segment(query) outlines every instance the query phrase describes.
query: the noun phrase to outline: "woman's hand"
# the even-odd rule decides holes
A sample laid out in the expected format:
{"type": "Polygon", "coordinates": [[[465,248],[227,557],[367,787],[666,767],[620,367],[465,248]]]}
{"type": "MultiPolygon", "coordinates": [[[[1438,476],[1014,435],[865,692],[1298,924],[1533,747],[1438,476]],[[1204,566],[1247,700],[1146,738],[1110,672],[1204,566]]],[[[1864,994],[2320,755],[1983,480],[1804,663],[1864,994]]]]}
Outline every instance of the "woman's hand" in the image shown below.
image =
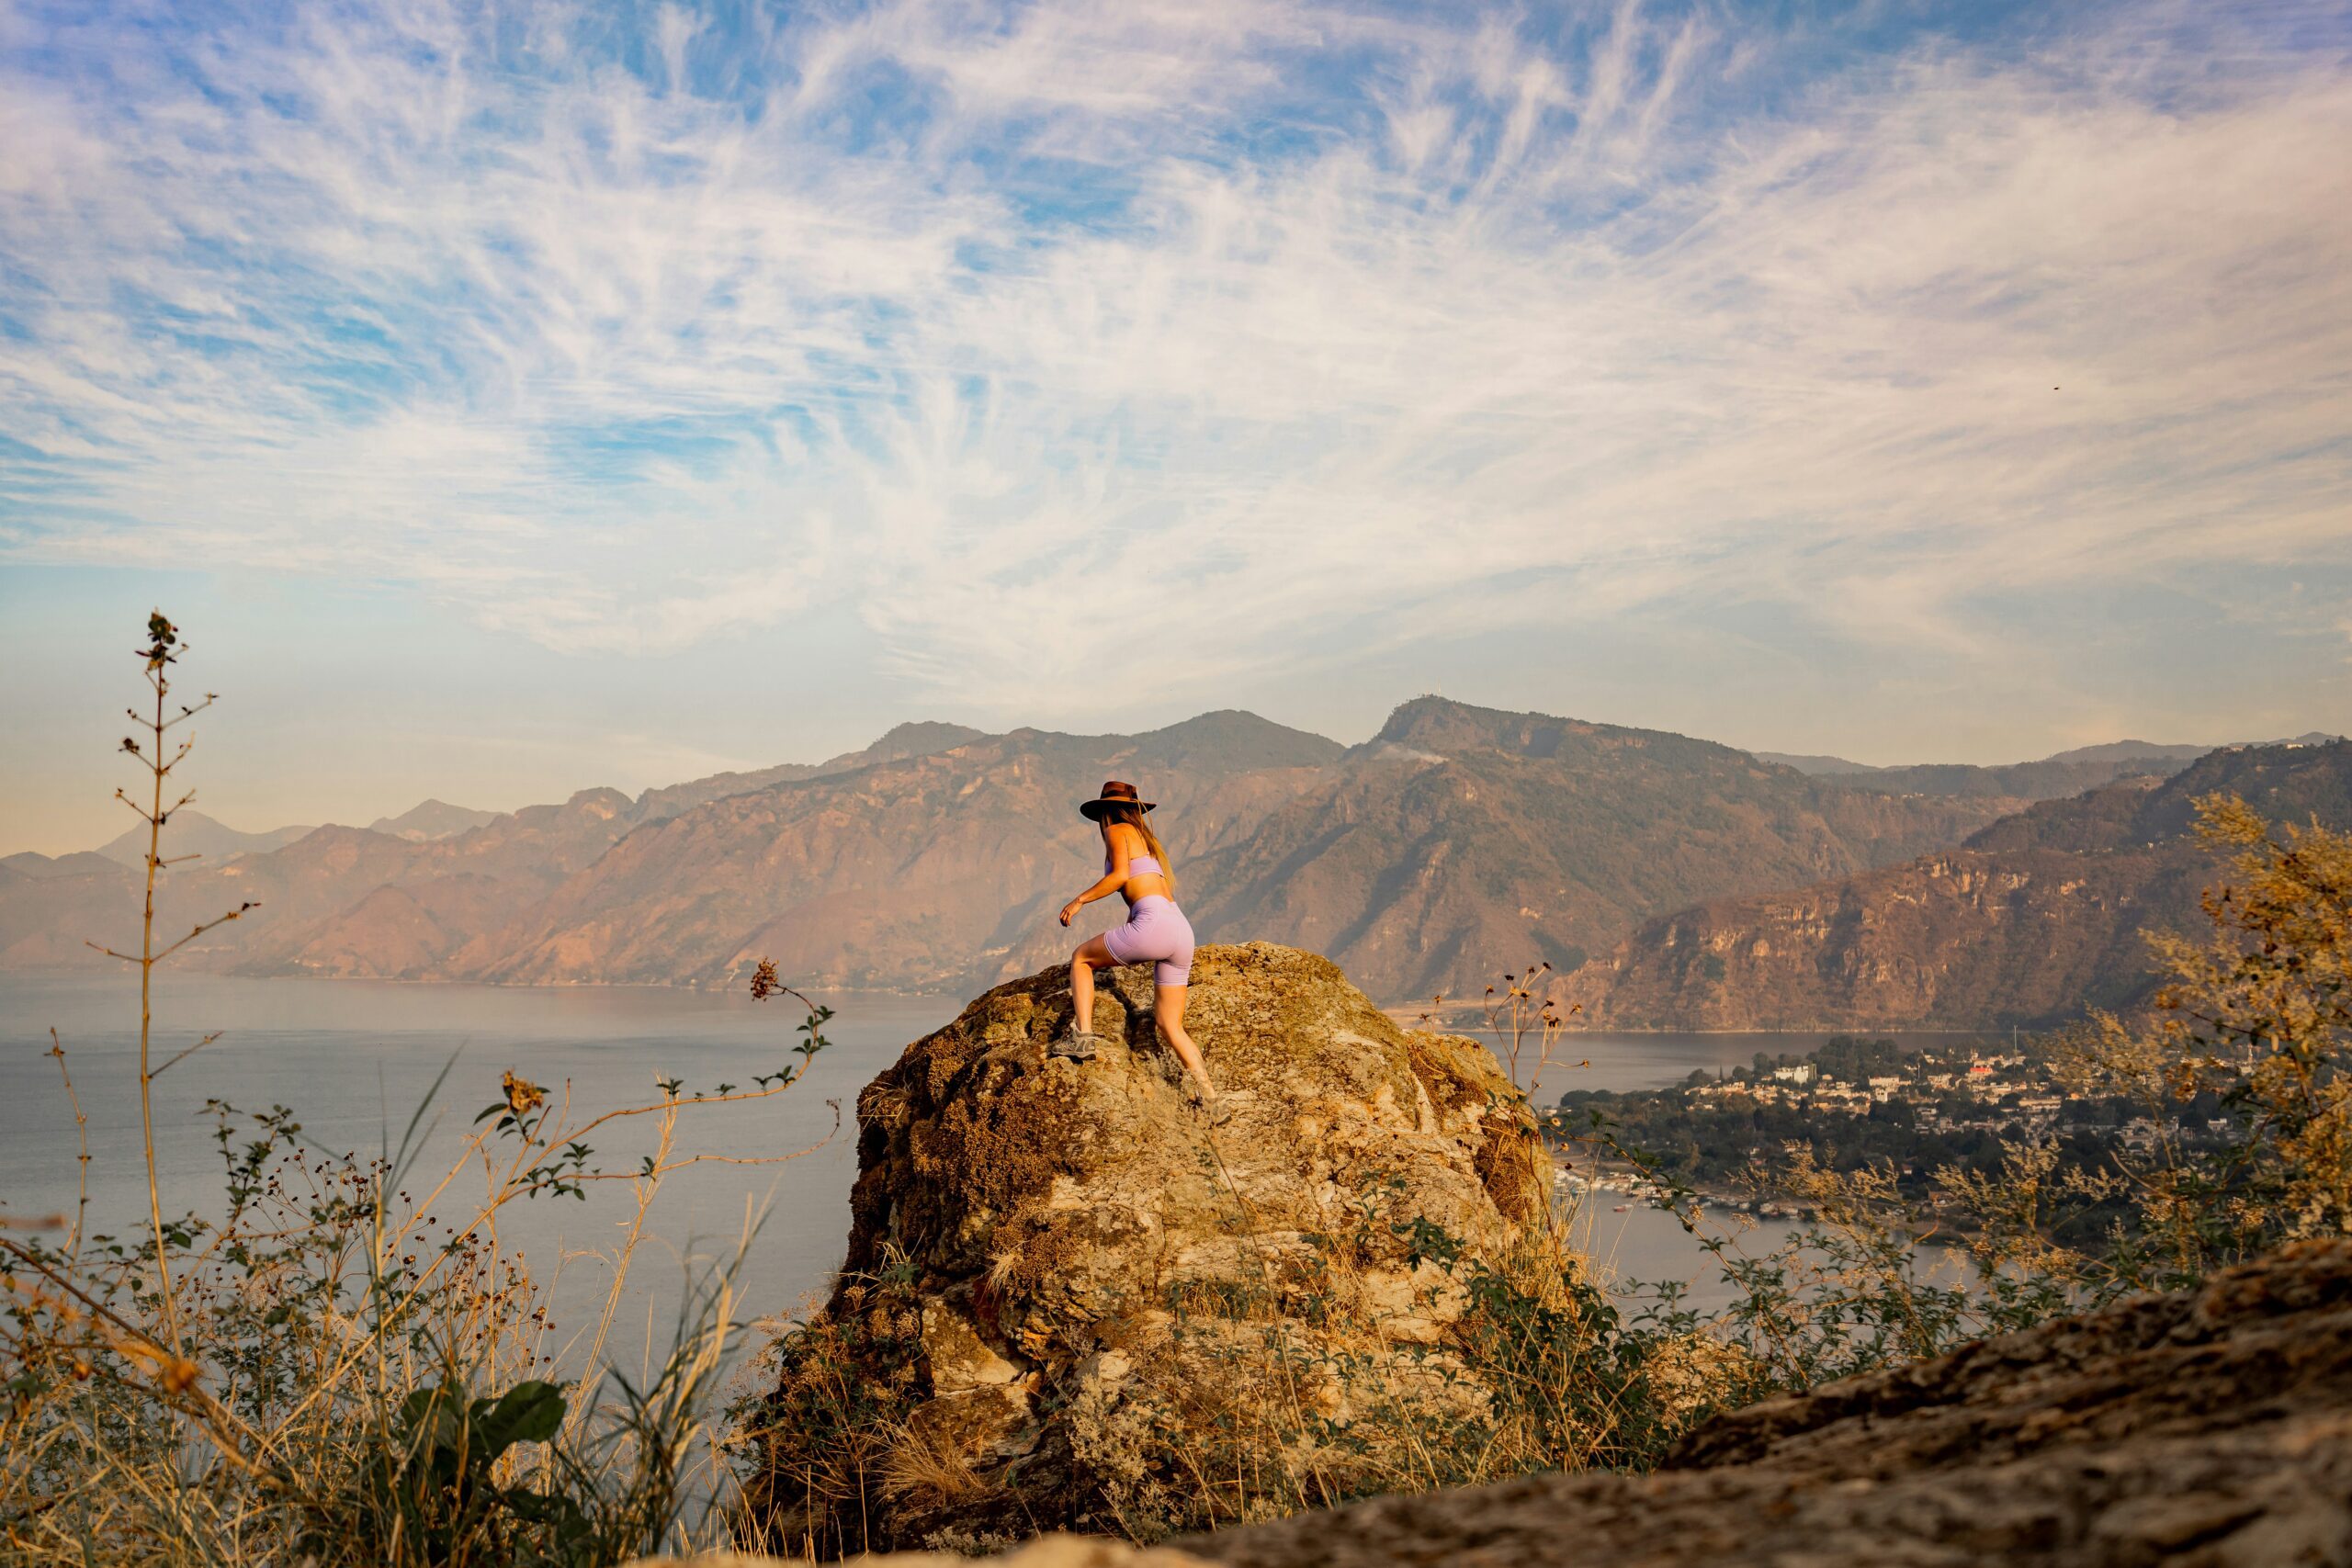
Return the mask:
{"type": "Polygon", "coordinates": [[[1074,899],[1063,907],[1059,912],[1059,923],[1064,927],[1070,926],[1075,915],[1082,907],[1082,901],[1074,899]]]}

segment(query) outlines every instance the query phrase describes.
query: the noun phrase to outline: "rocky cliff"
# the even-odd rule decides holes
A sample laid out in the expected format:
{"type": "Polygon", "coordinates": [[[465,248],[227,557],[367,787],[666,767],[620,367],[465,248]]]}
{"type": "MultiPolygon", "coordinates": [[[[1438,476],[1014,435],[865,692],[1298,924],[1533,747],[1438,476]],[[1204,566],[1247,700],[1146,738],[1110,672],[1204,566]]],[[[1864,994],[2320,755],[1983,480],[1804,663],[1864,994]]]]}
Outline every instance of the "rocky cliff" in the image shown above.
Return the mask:
{"type": "Polygon", "coordinates": [[[2220,862],[2193,833],[2194,800],[2211,792],[2233,792],[2281,822],[2352,826],[2352,742],[2220,750],[2160,784],[2122,784],[2032,807],[1984,828],[1960,846],[1902,864],[1785,891],[1710,900],[1648,923],[1563,987],[1591,1026],[1707,1030],[1963,1027],[2047,1021],[2092,1006],[2129,1006],[2152,985],[2143,933],[2199,927],[2199,892],[2222,874],[2220,862]]]}
{"type": "Polygon", "coordinates": [[[1464,1300],[1444,1273],[1411,1255],[1410,1221],[1428,1221],[1479,1258],[1506,1252],[1548,1201],[1547,1165],[1524,1101],[1474,1042],[1399,1029],[1322,958],[1268,944],[1204,947],[1195,961],[1188,1021],[1235,1112],[1215,1127],[1186,1103],[1151,1020],[1148,973],[1124,973],[1100,993],[1095,1026],[1112,1043],[1093,1061],[1075,1064],[1046,1054],[1070,1010],[1066,975],[1055,970],[990,990],[947,1027],[915,1043],[859,1096],[860,1160],[844,1271],[820,1315],[780,1344],[775,1389],[752,1423],[763,1458],[752,1488],[752,1517],[778,1548],[833,1554],[876,1547],[1001,1541],[1055,1529],[1115,1532],[1176,1515],[1170,1495],[1227,1484],[1235,1458],[1260,1464],[1273,1450],[1251,1427],[1273,1409],[1308,1413],[1325,1472],[1371,1461],[1347,1438],[1366,1402],[1481,1399],[1441,1343],[1464,1300]]]}

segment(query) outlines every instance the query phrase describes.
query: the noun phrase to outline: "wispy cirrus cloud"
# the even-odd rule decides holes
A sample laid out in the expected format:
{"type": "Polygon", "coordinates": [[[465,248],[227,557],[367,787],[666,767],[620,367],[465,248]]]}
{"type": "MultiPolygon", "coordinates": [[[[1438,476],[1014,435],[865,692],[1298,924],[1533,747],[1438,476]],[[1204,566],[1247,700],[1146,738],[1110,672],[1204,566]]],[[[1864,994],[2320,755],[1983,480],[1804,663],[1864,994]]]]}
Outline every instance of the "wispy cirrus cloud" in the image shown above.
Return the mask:
{"type": "Polygon", "coordinates": [[[1815,35],[1736,7],[1621,4],[1539,14],[1266,3],[989,6],[902,2],[780,22],[725,22],[690,7],[509,14],[460,6],[301,7],[269,24],[153,28],[125,15],[18,7],[0,33],[0,552],[14,559],[133,559],[166,545],[218,559],[394,580],[561,647],[663,650],[827,600],[852,604],[907,678],[948,699],[1001,706],[1103,668],[1139,620],[1182,628],[1176,688],[1202,694],[1270,661],[1335,660],[1549,611],[1566,584],[1585,612],[1770,602],[1860,640],[1976,648],[1972,607],[2007,592],[2245,563],[2351,562],[2352,27],[2331,6],[2242,20],[2128,6],[2054,23],[2023,11],[1969,33],[1889,30],[1865,11],[1815,35]]]}

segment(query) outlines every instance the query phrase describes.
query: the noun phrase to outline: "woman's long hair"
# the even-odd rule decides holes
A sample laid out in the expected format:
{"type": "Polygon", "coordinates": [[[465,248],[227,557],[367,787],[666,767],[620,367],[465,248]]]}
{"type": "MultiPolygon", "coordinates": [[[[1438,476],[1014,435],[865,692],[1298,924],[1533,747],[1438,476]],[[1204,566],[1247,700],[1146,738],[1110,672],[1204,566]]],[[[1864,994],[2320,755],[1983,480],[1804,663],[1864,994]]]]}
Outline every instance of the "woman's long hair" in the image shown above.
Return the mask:
{"type": "Polygon", "coordinates": [[[1107,823],[1124,823],[1137,829],[1152,856],[1159,863],[1171,901],[1176,897],[1177,886],[1168,853],[1139,807],[1132,805],[1119,804],[1107,807],[1102,818],[1107,823]]]}

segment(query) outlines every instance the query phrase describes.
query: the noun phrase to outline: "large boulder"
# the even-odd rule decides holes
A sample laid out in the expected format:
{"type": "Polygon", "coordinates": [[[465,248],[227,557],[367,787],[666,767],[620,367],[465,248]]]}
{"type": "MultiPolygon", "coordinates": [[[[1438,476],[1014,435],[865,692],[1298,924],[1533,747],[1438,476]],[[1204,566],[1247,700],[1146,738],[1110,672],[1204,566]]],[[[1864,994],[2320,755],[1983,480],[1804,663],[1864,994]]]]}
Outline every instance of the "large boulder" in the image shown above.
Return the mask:
{"type": "Polygon", "coordinates": [[[989,991],[946,1027],[915,1043],[859,1096],[860,1161],[846,1259],[827,1305],[776,1346],[776,1387],[746,1425],[756,1454],[744,1533],[797,1554],[933,1546],[987,1547],[1058,1529],[1130,1535],[1344,1495],[1398,1402],[1476,1406],[1485,1391],[1447,1348],[1447,1328],[1465,1310],[1460,1268],[1430,1262],[1431,1250],[1476,1261],[1509,1255],[1546,1212],[1549,1167],[1527,1104],[1476,1042],[1399,1027],[1322,958],[1268,943],[1201,948],[1194,963],[1187,1021],[1234,1113],[1215,1126],[1183,1097],[1179,1067],[1157,1036],[1148,969],[1106,977],[1094,1015],[1106,1048],[1084,1064],[1047,1055],[1072,1007],[1060,967],[989,991]],[[1228,1484],[1226,1462],[1264,1464],[1273,1451],[1285,1473],[1228,1484]]]}

